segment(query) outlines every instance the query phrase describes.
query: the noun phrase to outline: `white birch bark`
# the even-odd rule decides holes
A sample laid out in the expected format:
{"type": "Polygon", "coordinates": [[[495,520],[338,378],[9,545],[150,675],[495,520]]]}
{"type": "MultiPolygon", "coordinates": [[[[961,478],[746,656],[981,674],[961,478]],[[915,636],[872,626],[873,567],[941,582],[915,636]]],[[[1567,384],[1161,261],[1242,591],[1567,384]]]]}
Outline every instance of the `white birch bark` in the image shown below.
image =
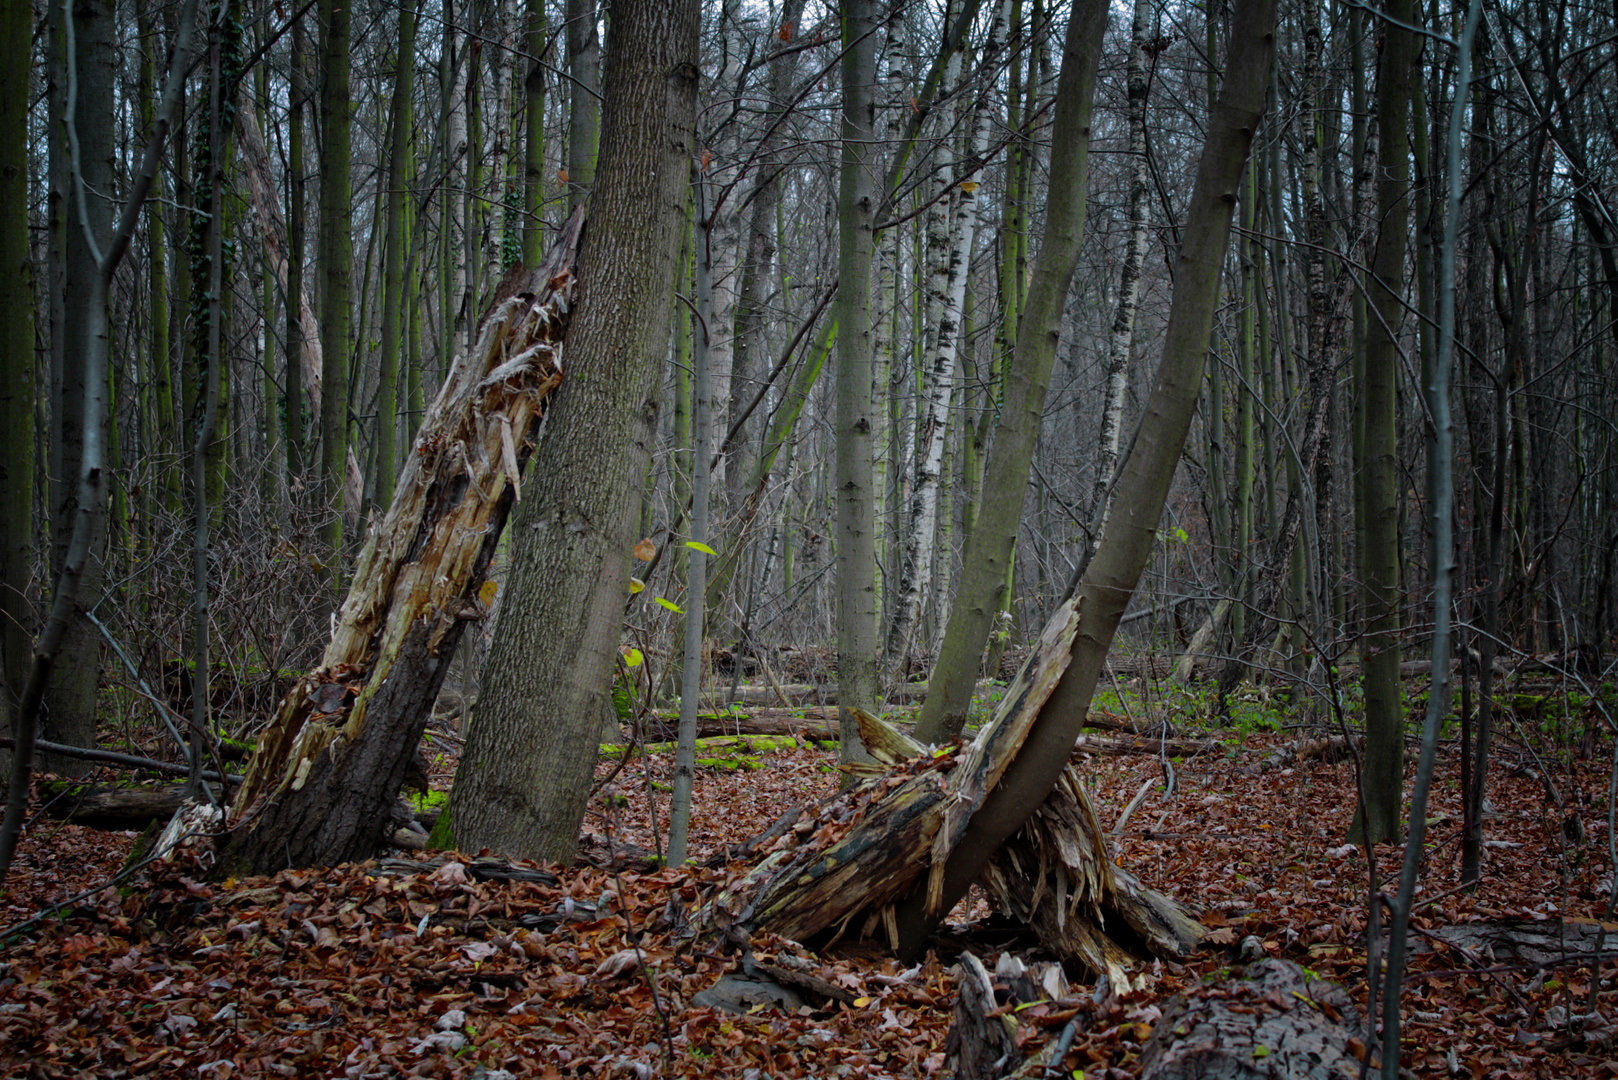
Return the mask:
{"type": "Polygon", "coordinates": [[[1146,117],[1148,90],[1144,52],[1151,17],[1149,0],[1135,0],[1131,42],[1127,65],[1128,118],[1132,167],[1128,216],[1129,230],[1114,320],[1111,328],[1103,414],[1099,430],[1097,468],[1086,517],[1090,523],[1089,550],[1094,552],[1111,508],[1106,493],[1116,473],[1121,441],[1121,421],[1139,297],[1141,273],[1148,240],[1149,173],[1146,152],[1146,117]]]}
{"type": "MultiPolygon", "coordinates": [[[[900,580],[884,654],[887,659],[887,678],[890,683],[902,674],[913,629],[931,567],[950,399],[956,377],[966,285],[978,221],[977,181],[969,179],[956,183],[955,165],[946,140],[942,147],[936,182],[943,189],[953,188],[953,230],[937,229],[929,222],[928,246],[930,254],[940,233],[953,232],[934,331],[930,332],[930,354],[924,369],[924,404],[910,494],[910,511],[903,544],[900,580]]],[[[985,86],[974,109],[968,162],[979,159],[987,150],[989,86],[985,86]]],[[[1006,37],[1009,0],[1001,6],[984,47],[983,71],[992,73],[994,59],[1006,37]]],[[[930,269],[928,291],[929,309],[933,308],[936,268],[930,269]]]]}

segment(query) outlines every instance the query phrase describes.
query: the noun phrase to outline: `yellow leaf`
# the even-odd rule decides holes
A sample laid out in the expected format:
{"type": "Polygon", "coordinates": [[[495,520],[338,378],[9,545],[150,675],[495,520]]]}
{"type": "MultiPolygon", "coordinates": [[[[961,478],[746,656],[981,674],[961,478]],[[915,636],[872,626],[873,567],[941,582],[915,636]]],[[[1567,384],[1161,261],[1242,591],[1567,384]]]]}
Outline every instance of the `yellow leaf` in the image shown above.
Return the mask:
{"type": "Polygon", "coordinates": [[[675,603],[663,597],[656,597],[655,602],[659,605],[676,614],[683,614],[683,610],[675,603]]]}
{"type": "Polygon", "coordinates": [[[653,542],[648,538],[644,538],[635,545],[633,551],[634,557],[641,561],[650,561],[656,556],[656,548],[653,542]]]}
{"type": "Polygon", "coordinates": [[[644,590],[645,584],[642,580],[632,577],[630,580],[630,591],[632,595],[644,590]]]}
{"type": "Polygon", "coordinates": [[[623,653],[625,665],[630,668],[638,667],[642,664],[644,658],[642,652],[636,648],[630,647],[623,653]]]}
{"type": "Polygon", "coordinates": [[[489,606],[493,602],[498,590],[498,583],[495,579],[490,579],[485,581],[479,590],[477,599],[485,606],[489,606]]]}
{"type": "Polygon", "coordinates": [[[718,557],[718,552],[706,544],[699,541],[687,541],[685,546],[690,549],[698,551],[713,557],[718,557]]]}
{"type": "Polygon", "coordinates": [[[853,1003],[854,1007],[863,1008],[870,1004],[872,999],[869,997],[863,996],[855,999],[853,1003]]]}
{"type": "Polygon", "coordinates": [[[960,187],[962,191],[968,194],[974,193],[980,185],[977,181],[961,181],[960,187]]]}

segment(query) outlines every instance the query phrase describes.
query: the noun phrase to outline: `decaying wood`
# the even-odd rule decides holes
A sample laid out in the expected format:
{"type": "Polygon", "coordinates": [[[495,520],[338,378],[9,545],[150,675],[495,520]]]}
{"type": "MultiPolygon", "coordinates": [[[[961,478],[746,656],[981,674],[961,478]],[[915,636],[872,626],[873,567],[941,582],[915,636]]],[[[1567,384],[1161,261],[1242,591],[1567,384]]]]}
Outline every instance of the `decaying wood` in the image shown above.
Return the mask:
{"type": "Polygon", "coordinates": [[[1309,977],[1295,963],[1267,958],[1249,967],[1244,978],[1195,987],[1176,996],[1164,1008],[1142,1053],[1142,1080],[1359,1080],[1365,1048],[1359,1037],[1359,1014],[1346,992],[1336,985],[1309,977]]]}
{"type": "MultiPolygon", "coordinates": [[[[49,782],[42,786],[43,810],[50,817],[97,829],[125,830],[142,828],[154,821],[170,819],[186,802],[184,785],[179,783],[133,786],[92,785],[62,782],[49,782]]],[[[216,784],[213,789],[216,798],[220,793],[216,784]]]]}
{"type": "Polygon", "coordinates": [[[1210,752],[1220,749],[1220,742],[1211,739],[1157,738],[1147,735],[1123,735],[1119,736],[1083,735],[1076,741],[1075,748],[1078,752],[1108,756],[1145,755],[1156,756],[1183,757],[1210,752]]]}
{"type": "Polygon", "coordinates": [[[1017,1023],[1010,1015],[997,1014],[998,1006],[990,974],[977,957],[969,952],[962,954],[954,972],[958,992],[946,1044],[947,1066],[960,1080],[996,1080],[1012,1071],[1022,1060],[1016,1041],[1017,1023]]]}
{"type": "MultiPolygon", "coordinates": [[[[771,735],[794,736],[816,740],[836,740],[841,736],[837,727],[837,710],[833,708],[808,707],[795,709],[773,709],[759,708],[740,713],[700,714],[697,719],[697,738],[706,738],[727,735],[771,735]]],[[[648,742],[671,740],[677,737],[677,714],[659,712],[654,717],[646,736],[648,742]]]]}
{"type": "MultiPolygon", "coordinates": [[[[856,710],[860,736],[877,764],[856,771],[866,779],[848,790],[803,810],[771,840],[757,847],[761,860],[698,913],[698,926],[758,928],[801,942],[822,934],[874,936],[897,948],[894,902],[919,889],[936,889],[940,870],[975,812],[1017,752],[1069,660],[1078,611],[1070,601],[1052,619],[991,720],[969,744],[931,749],[875,717],[856,710]]],[[[1003,846],[980,880],[1001,909],[1026,921],[1056,956],[1117,975],[1134,957],[1109,931],[1164,957],[1184,956],[1201,938],[1201,928],[1179,905],[1119,871],[1108,854],[1105,835],[1072,761],[1052,792],[1020,831],[1003,846]]]]}
{"type": "Polygon", "coordinates": [[[501,303],[486,320],[473,353],[458,356],[423,422],[387,515],[371,530],[354,570],[352,585],[320,665],[290,690],[258,745],[236,804],[227,860],[233,871],[267,873],[289,866],[328,865],[369,857],[417,746],[464,625],[487,615],[484,575],[514,500],[520,497],[520,474],[538,435],[549,397],[562,380],[561,343],[573,288],[572,268],[583,214],[576,213],[543,265],[531,274],[527,289],[501,303]]]}

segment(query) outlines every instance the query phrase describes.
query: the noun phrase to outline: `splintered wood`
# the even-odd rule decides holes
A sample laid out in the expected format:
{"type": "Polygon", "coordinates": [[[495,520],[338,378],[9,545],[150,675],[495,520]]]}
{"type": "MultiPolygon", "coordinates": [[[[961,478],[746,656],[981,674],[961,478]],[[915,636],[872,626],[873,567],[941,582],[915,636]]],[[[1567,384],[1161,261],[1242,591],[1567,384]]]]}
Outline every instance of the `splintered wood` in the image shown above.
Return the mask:
{"type": "Polygon", "coordinates": [[[391,507],[366,539],[323,661],[288,693],[258,745],[234,811],[240,830],[230,843],[236,865],[263,873],[290,866],[329,864],[372,854],[464,625],[485,615],[493,592],[483,580],[553,393],[563,380],[561,346],[574,285],[572,270],[583,213],[569,222],[550,254],[516,294],[500,301],[485,319],[474,351],[457,357],[418,434],[391,507]]]}
{"type": "MultiPolygon", "coordinates": [[[[1069,661],[1078,618],[1072,601],[1055,614],[990,722],[966,745],[932,749],[876,718],[855,709],[861,738],[879,765],[864,767],[861,783],[802,812],[797,822],[761,848],[762,860],[709,902],[697,921],[719,929],[756,928],[801,941],[824,934],[878,937],[897,948],[895,903],[920,887],[936,898],[941,870],[972,818],[1018,752],[1069,661]]],[[[1000,910],[1024,920],[1056,955],[1117,978],[1134,958],[1131,947],[1162,956],[1184,956],[1200,941],[1202,929],[1177,903],[1147,888],[1112,863],[1104,833],[1075,766],[1070,762],[1042,806],[997,853],[980,881],[1000,910]]]]}

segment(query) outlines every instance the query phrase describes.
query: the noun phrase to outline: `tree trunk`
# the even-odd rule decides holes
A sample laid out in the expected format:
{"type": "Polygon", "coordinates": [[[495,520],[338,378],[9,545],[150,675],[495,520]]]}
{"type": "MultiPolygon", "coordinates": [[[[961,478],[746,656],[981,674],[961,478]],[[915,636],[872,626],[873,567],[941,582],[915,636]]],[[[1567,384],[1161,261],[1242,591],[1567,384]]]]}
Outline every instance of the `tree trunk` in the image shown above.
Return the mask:
{"type": "Polygon", "coordinates": [[[320,167],[320,246],[323,279],[321,324],[323,352],[319,508],[325,515],[321,531],[333,595],[340,595],[346,479],[347,475],[351,309],[350,302],[353,250],[351,152],[350,48],[351,5],[343,0],[319,0],[321,62],[320,108],[322,151],[320,167]]]}
{"type": "Polygon", "coordinates": [[[238,826],[229,839],[226,862],[239,872],[269,873],[287,866],[328,865],[370,856],[380,839],[377,830],[405,775],[465,625],[486,616],[490,593],[483,580],[548,405],[547,398],[562,379],[558,353],[572,285],[571,271],[579,224],[577,218],[522,293],[504,302],[487,320],[477,352],[456,365],[445,382],[401,478],[400,495],[365,543],[339,622],[318,669],[303,678],[282,701],[270,729],[260,739],[233,811],[238,826]]]}
{"type": "MultiPolygon", "coordinates": [[[[75,5],[72,17],[77,73],[77,131],[79,169],[85,193],[81,207],[89,220],[82,220],[71,178],[60,196],[67,211],[61,365],[52,402],[55,442],[50,461],[53,577],[62,573],[79,509],[80,478],[87,439],[85,401],[91,393],[105,393],[105,386],[90,389],[91,326],[105,326],[107,295],[94,287],[101,271],[85,231],[100,241],[111,234],[115,175],[114,100],[116,17],[111,4],[93,1],[75,5]],[[101,305],[103,310],[91,313],[90,305],[101,305]]],[[[101,639],[90,623],[76,612],[68,625],[47,692],[47,710],[42,736],[72,745],[95,745],[101,639]]],[[[106,543],[106,524],[101,505],[87,508],[94,522],[87,561],[77,595],[87,605],[99,600],[104,571],[102,554],[106,543]]],[[[47,759],[47,768],[73,776],[83,771],[82,763],[47,759]]]]}
{"type": "Polygon", "coordinates": [[[854,710],[881,711],[876,544],[879,523],[874,519],[875,485],[873,444],[875,431],[872,370],[871,272],[874,248],[875,85],[879,22],[876,0],[844,0],[840,7],[843,25],[841,159],[838,205],[839,235],[837,317],[836,453],[836,630],[843,759],[853,760],[861,755],[854,710]]]}
{"type": "MultiPolygon", "coordinates": [[[[1273,44],[1274,0],[1236,0],[1224,86],[1210,121],[1183,233],[1162,360],[1133,449],[1119,478],[1113,518],[1077,592],[1078,634],[1073,661],[999,784],[984,787],[979,807],[951,838],[936,841],[931,884],[907,898],[897,912],[901,951],[914,955],[935,925],[976,879],[998,848],[1023,825],[1052,789],[1084,720],[1111,641],[1153,547],[1159,521],[1195,406],[1213,321],[1236,192],[1261,112],[1273,44]]],[[[1069,26],[1053,145],[1064,146],[1064,107],[1077,108],[1068,79],[1080,80],[1081,48],[1098,48],[1106,7],[1097,0],[1074,8],[1078,26],[1069,26]]],[[[930,737],[918,723],[918,739],[930,737]]]]}
{"type": "Polygon", "coordinates": [[[601,64],[597,0],[566,0],[566,38],[570,88],[567,145],[565,168],[569,207],[574,209],[587,198],[595,182],[601,122],[601,64]]]}
{"type": "MultiPolygon", "coordinates": [[[[956,381],[966,286],[978,221],[978,181],[968,180],[954,194],[954,227],[935,230],[953,236],[945,241],[944,280],[935,301],[936,321],[928,329],[933,356],[924,366],[924,408],[910,488],[910,511],[902,544],[900,574],[884,653],[889,687],[901,679],[905,670],[914,625],[922,604],[924,583],[930,579],[950,400],[956,381]]],[[[986,79],[971,119],[968,161],[983,157],[988,141],[990,85],[986,79]]],[[[982,69],[994,72],[1007,34],[1006,6],[1002,4],[983,48],[982,69]]],[[[943,196],[955,185],[954,170],[946,140],[935,180],[935,194],[946,207],[951,203],[943,196]]],[[[930,228],[928,247],[937,246],[938,238],[930,228]]]]}
{"type": "Polygon", "coordinates": [[[579,255],[580,292],[570,331],[569,374],[516,522],[505,603],[491,645],[484,691],[477,704],[447,811],[435,827],[434,842],[467,850],[489,847],[518,856],[566,861],[572,857],[597,755],[600,707],[618,657],[618,639],[644,476],[656,433],[659,392],[694,137],[698,12],[695,0],[673,4],[642,0],[614,5],[600,154],[589,228],[579,255]]]}
{"type": "Polygon", "coordinates": [[[1367,744],[1363,775],[1364,837],[1367,841],[1396,840],[1401,835],[1404,750],[1404,721],[1399,678],[1399,524],[1397,454],[1399,331],[1404,319],[1404,271],[1408,235],[1409,187],[1408,118],[1414,34],[1400,25],[1414,22],[1412,0],[1390,0],[1378,81],[1379,169],[1377,220],[1381,223],[1368,290],[1372,314],[1368,320],[1362,391],[1357,404],[1363,415],[1358,469],[1363,476],[1364,496],[1360,570],[1364,636],[1361,649],[1367,744]]]}
{"type": "MultiPolygon", "coordinates": [[[[32,621],[29,599],[33,530],[35,335],[34,291],[28,225],[30,59],[34,9],[26,0],[6,0],[0,7],[0,625],[0,721],[12,726],[23,691],[29,660],[32,621]]],[[[0,775],[9,774],[9,768],[0,767],[0,775]]]]}
{"type": "Polygon", "coordinates": [[[387,188],[384,290],[378,384],[373,502],[384,514],[392,504],[396,471],[395,450],[398,423],[397,394],[401,352],[404,284],[405,208],[412,196],[408,188],[411,178],[410,134],[413,123],[412,103],[417,0],[409,0],[400,8],[387,188]]]}
{"type": "Polygon", "coordinates": [[[1149,92],[1145,60],[1151,14],[1150,0],[1135,0],[1127,70],[1127,102],[1132,162],[1128,213],[1129,231],[1119,285],[1118,300],[1110,333],[1103,412],[1098,437],[1099,457],[1086,515],[1089,523],[1087,547],[1093,552],[1099,542],[1108,514],[1107,492],[1115,478],[1121,440],[1123,410],[1143,264],[1148,240],[1150,165],[1147,156],[1147,109],[1149,92]]]}
{"type": "Polygon", "coordinates": [[[966,718],[983,651],[1010,568],[1033,451],[1040,428],[1066,295],[1078,261],[1083,234],[1088,170],[1088,147],[1095,76],[1105,29],[1105,8],[1085,1],[1075,5],[1061,76],[1052,138],[1053,154],[1044,236],[1017,336],[1014,358],[1006,373],[1005,398],[982,488],[996,497],[981,501],[977,519],[966,542],[958,591],[918,729],[918,738],[939,743],[959,732],[966,718]]]}

